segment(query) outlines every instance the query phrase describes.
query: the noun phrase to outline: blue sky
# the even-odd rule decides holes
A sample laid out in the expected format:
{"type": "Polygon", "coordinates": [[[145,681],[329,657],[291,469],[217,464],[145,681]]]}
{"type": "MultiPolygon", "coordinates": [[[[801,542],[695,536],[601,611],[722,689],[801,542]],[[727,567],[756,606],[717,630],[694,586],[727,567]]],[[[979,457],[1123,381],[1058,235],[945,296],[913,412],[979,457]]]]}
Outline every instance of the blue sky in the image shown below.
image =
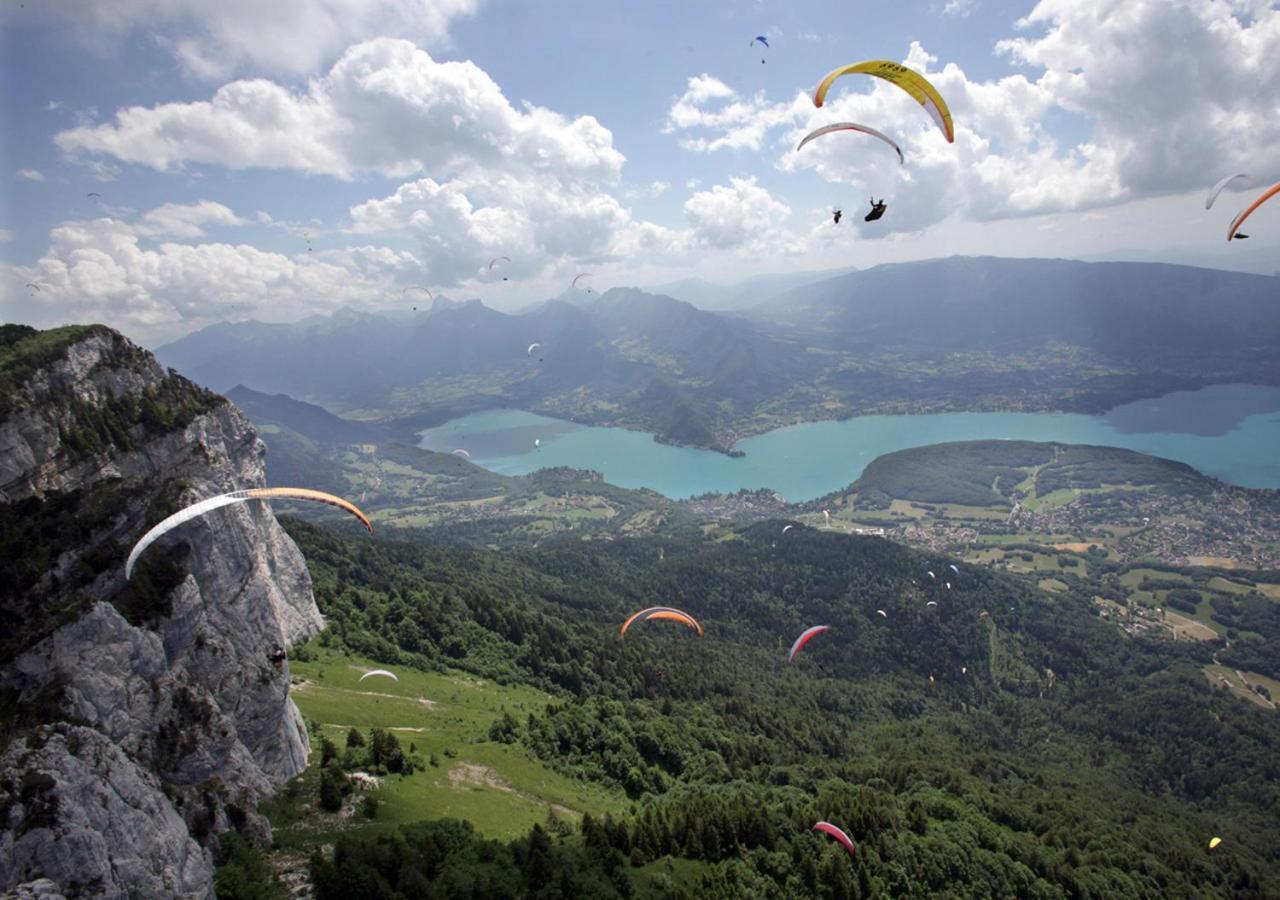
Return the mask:
{"type": "Polygon", "coordinates": [[[287,320],[342,307],[399,307],[409,284],[510,309],[560,293],[576,271],[596,271],[596,285],[659,283],[693,275],[726,282],[758,273],[871,265],[954,254],[1159,259],[1271,273],[1280,267],[1280,206],[1255,215],[1248,244],[1224,241],[1228,221],[1258,190],[1226,194],[1211,212],[1203,209],[1204,189],[1220,175],[1245,170],[1263,187],[1280,176],[1280,11],[1259,0],[919,0],[915,2],[517,2],[513,0],[223,0],[121,0],[67,3],[5,4],[0,22],[0,318],[41,325],[96,319],[151,344],[223,319],[287,320]],[[808,99],[819,78],[836,65],[871,58],[895,59],[927,74],[952,107],[957,141],[948,145],[923,109],[889,84],[855,76],[839,81],[822,111],[808,99]],[[850,133],[828,136],[795,153],[797,139],[813,127],[839,120],[863,122],[893,135],[908,157],[903,167],[885,145],[850,133]],[[873,226],[860,221],[869,192],[889,198],[890,214],[873,226]],[[503,282],[485,269],[497,254],[513,257],[503,282]],[[829,221],[834,205],[849,213],[839,228],[829,221]],[[756,33],[769,36],[770,49],[747,46],[756,33]]]}

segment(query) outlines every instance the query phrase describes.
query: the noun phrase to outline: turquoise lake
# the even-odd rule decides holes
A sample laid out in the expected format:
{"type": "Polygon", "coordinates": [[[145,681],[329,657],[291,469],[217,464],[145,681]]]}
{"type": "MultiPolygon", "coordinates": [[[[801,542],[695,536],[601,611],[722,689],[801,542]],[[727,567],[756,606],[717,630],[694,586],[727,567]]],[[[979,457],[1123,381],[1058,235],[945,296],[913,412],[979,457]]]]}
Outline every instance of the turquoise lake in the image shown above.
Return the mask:
{"type": "Polygon", "coordinates": [[[1196,391],[1178,392],[1121,406],[1099,416],[1055,413],[955,413],[903,416],[870,416],[789,426],[740,441],[745,457],[733,458],[712,451],[667,446],[653,441],[650,434],[617,428],[583,426],[512,409],[473,414],[422,432],[420,447],[446,452],[465,448],[473,462],[500,474],[521,475],[552,465],[598,470],[611,483],[630,488],[647,487],[675,499],[714,491],[771,488],[792,502],[806,501],[846,486],[857,479],[868,462],[891,451],[949,441],[1001,439],[1066,442],[1121,447],[1184,462],[1209,475],[1243,486],[1280,488],[1280,388],[1251,385],[1219,385],[1196,391]]]}

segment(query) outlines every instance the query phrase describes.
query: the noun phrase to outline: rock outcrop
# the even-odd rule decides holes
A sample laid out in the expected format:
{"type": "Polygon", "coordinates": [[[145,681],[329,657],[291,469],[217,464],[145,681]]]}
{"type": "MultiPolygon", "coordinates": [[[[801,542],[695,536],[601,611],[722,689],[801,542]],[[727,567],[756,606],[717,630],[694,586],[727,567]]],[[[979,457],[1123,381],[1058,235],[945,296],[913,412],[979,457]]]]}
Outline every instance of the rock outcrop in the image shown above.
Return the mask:
{"type": "Polygon", "coordinates": [[[0,682],[16,703],[0,759],[0,888],[32,896],[211,896],[217,833],[234,828],[263,841],[270,831],[256,804],[305,767],[309,740],[288,693],[287,663],[271,659],[273,649],[313,636],[322,626],[303,558],[264,503],[239,504],[189,523],[148,550],[130,582],[125,582],[123,562],[133,541],[163,516],[196,498],[265,484],[264,448],[245,417],[224,399],[196,387],[111,330],[97,326],[41,332],[3,325],[0,341],[0,610],[15,626],[0,638],[0,682]]]}

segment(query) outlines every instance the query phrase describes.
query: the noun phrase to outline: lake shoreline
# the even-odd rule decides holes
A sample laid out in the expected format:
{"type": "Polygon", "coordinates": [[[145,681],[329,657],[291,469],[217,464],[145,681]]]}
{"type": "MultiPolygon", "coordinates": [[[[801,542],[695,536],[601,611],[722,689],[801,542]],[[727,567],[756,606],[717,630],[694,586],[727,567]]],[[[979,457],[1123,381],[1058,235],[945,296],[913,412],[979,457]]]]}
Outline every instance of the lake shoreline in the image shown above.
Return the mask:
{"type": "Polygon", "coordinates": [[[1103,415],[1053,412],[963,412],[863,415],[787,425],[741,439],[729,452],[669,444],[649,432],[618,427],[590,425],[512,409],[475,413],[419,432],[419,447],[446,451],[465,446],[475,462],[501,474],[522,475],[543,467],[562,465],[601,471],[609,482],[628,488],[646,487],[677,501],[706,493],[731,494],[743,489],[773,489],[793,503],[806,502],[852,483],[871,460],[885,452],[940,443],[983,440],[1021,440],[1118,447],[1186,463],[1206,475],[1245,487],[1280,488],[1280,461],[1264,450],[1280,441],[1280,388],[1261,385],[1217,385],[1195,391],[1181,391],[1113,408],[1103,415]]]}

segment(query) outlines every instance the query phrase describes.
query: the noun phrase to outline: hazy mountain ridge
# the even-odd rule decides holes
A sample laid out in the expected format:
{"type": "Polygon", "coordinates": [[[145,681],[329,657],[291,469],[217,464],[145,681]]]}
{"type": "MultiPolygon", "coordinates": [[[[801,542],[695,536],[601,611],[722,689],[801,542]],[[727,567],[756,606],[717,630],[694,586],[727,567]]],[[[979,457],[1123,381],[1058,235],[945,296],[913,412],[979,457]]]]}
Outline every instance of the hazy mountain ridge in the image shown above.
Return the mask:
{"type": "Polygon", "coordinates": [[[787,291],[857,270],[849,267],[825,271],[764,274],[727,284],[711,282],[696,277],[645,287],[647,291],[670,296],[705,310],[720,312],[746,311],[787,291]]]}
{"type": "Polygon", "coordinates": [[[143,557],[129,583],[123,576],[128,547],[151,525],[192,499],[263,484],[262,447],[244,416],[226,401],[161,368],[152,356],[101,325],[37,331],[20,326],[0,327],[0,568],[0,606],[7,622],[0,667],[5,702],[0,763],[0,891],[40,878],[51,879],[59,893],[114,896],[210,896],[217,834],[233,827],[262,842],[270,837],[256,804],[307,765],[308,740],[288,693],[287,667],[268,661],[269,649],[311,637],[321,626],[304,560],[267,509],[243,506],[187,524],[181,534],[162,540],[143,557]]]}
{"type": "Polygon", "coordinates": [[[1149,354],[1183,350],[1232,352],[1280,344],[1280,278],[1160,263],[1082,262],[1072,260],[953,257],[922,262],[886,265],[848,274],[784,294],[752,311],[754,318],[779,320],[820,331],[851,346],[909,344],[974,350],[1042,344],[1050,341],[1080,345],[1109,353],[1127,353],[1143,358],[1149,354]]]}
{"type": "Polygon", "coordinates": [[[518,316],[496,312],[475,301],[435,309],[410,322],[357,313],[285,327],[249,323],[204,330],[156,351],[166,362],[219,390],[241,383],[267,393],[281,392],[340,411],[385,420],[406,438],[413,430],[479,409],[509,406],[578,421],[652,431],[662,441],[728,450],[741,437],[791,423],[874,413],[1004,410],[1100,412],[1129,401],[1221,382],[1280,384],[1280,279],[1172,265],[956,257],[859,271],[796,288],[744,315],[718,315],[663,296],[619,287],[578,306],[552,300],[518,316]]]}
{"type": "Polygon", "coordinates": [[[726,447],[730,436],[718,432],[724,416],[712,407],[726,400],[748,406],[783,389],[792,377],[789,348],[757,333],[753,326],[714,315],[670,298],[618,287],[580,307],[553,300],[517,316],[498,312],[476,301],[434,306],[409,324],[374,314],[353,313],[291,325],[240,324],[206,329],[157,350],[160,359],[219,391],[238,383],[266,393],[282,393],[340,410],[376,411],[405,438],[414,430],[475,409],[506,405],[577,420],[653,429],[662,440],[726,447]]]}

